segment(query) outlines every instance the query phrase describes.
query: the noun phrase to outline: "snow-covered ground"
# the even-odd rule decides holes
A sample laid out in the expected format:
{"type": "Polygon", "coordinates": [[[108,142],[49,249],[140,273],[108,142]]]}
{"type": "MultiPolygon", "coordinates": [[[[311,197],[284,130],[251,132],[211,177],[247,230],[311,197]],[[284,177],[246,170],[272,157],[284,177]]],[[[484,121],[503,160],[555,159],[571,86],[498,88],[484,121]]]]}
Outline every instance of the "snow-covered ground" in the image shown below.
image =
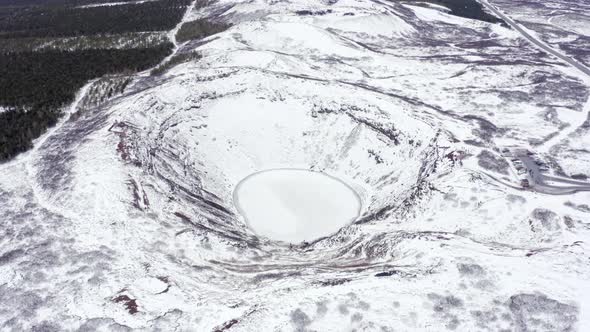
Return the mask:
{"type": "Polygon", "coordinates": [[[160,76],[139,75],[122,95],[63,122],[37,142],[33,150],[0,167],[0,319],[2,330],[37,330],[318,331],[364,330],[557,331],[590,329],[590,271],[588,242],[590,234],[590,192],[550,195],[521,187],[519,175],[505,149],[527,149],[550,166],[548,174],[590,176],[590,158],[586,158],[590,126],[579,121],[588,115],[589,84],[584,76],[562,61],[544,53],[514,30],[498,25],[456,17],[441,10],[380,1],[265,1],[221,0],[187,14],[184,20],[206,17],[234,24],[229,30],[203,40],[177,45],[176,52],[201,51],[203,59],[178,65],[160,76]],[[232,201],[235,188],[245,177],[266,169],[296,168],[329,174],[350,186],[363,203],[359,218],[330,236],[292,246],[252,231],[232,201]]]}
{"type": "Polygon", "coordinates": [[[553,46],[557,49],[567,54],[577,61],[590,66],[590,27],[590,2],[584,1],[550,0],[541,2],[533,0],[487,0],[510,14],[511,17],[539,35],[543,41],[553,46]]]}

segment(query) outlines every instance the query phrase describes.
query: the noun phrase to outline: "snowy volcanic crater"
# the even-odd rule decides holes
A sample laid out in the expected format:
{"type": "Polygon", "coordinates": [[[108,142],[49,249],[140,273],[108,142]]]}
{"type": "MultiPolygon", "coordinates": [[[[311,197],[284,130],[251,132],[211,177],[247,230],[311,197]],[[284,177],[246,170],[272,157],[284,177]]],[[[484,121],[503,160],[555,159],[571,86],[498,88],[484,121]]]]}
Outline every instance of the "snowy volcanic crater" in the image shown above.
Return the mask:
{"type": "MultiPolygon", "coordinates": [[[[377,1],[249,1],[221,0],[205,7],[190,9],[184,20],[206,18],[232,24],[228,30],[208,38],[178,45],[177,54],[199,51],[203,58],[174,66],[161,76],[138,75],[123,94],[95,107],[83,107],[87,85],[69,111],[80,115],[65,119],[36,142],[33,150],[0,167],[0,330],[295,331],[447,331],[584,331],[590,329],[590,180],[590,76],[570,63],[567,51],[561,58],[538,46],[554,47],[528,26],[526,36],[509,24],[495,24],[453,16],[445,9],[413,2],[377,1]],[[236,186],[250,175],[273,169],[303,169],[339,180],[359,197],[358,217],[338,228],[301,241],[282,241],[253,230],[235,202],[236,186]]],[[[502,1],[488,1],[502,12],[502,1]]],[[[259,208],[276,201],[257,201],[259,208]]]]}

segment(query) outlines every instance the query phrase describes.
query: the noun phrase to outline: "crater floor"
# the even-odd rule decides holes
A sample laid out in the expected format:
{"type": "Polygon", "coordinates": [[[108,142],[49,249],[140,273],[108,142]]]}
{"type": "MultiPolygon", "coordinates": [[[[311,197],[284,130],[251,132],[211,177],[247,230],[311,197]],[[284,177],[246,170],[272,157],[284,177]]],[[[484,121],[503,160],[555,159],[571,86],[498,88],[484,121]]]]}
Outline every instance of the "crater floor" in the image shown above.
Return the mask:
{"type": "Polygon", "coordinates": [[[349,186],[337,179],[321,173],[295,169],[276,169],[259,172],[247,177],[239,183],[234,192],[234,202],[240,212],[244,215],[247,223],[255,233],[276,240],[295,243],[314,240],[332,235],[344,226],[352,222],[358,217],[361,205],[359,196],[349,186]]]}

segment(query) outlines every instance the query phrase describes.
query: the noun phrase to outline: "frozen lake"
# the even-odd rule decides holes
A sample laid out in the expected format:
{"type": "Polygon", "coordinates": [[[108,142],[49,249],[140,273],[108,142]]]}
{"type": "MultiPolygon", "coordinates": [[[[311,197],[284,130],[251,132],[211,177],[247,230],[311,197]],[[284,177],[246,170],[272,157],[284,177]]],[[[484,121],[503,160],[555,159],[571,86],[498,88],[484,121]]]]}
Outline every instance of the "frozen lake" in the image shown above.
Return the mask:
{"type": "Polygon", "coordinates": [[[335,233],[341,228],[355,220],[359,214],[361,205],[359,197],[352,188],[336,178],[321,173],[298,169],[273,169],[252,174],[241,181],[237,186],[234,192],[234,202],[237,208],[245,218],[248,225],[256,234],[276,240],[294,243],[309,241],[335,233]]]}

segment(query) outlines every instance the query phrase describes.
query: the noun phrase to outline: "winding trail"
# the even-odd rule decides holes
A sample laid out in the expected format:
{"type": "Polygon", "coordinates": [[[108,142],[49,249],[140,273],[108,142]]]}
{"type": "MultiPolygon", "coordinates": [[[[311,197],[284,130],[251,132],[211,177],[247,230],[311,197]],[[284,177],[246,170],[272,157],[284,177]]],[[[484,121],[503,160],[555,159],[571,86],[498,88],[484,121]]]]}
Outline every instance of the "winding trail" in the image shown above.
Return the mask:
{"type": "Polygon", "coordinates": [[[183,24],[187,22],[190,14],[194,9],[196,5],[197,1],[198,0],[194,0],[188,7],[187,5],[187,9],[184,14],[179,23],[173,29],[168,32],[168,36],[170,40],[174,44],[175,48],[175,52],[179,47],[179,45],[176,39],[176,35],[178,31],[179,31],[183,24]]]}
{"type": "MultiPolygon", "coordinates": [[[[556,135],[534,149],[540,153],[550,153],[552,148],[568,137],[582,127],[590,116],[590,97],[589,97],[583,109],[577,118],[578,125],[571,125],[566,128],[562,130],[556,135]]],[[[590,84],[590,80],[586,80],[587,84],[590,84]]]]}
{"type": "MultiPolygon", "coordinates": [[[[561,60],[583,74],[582,80],[587,84],[590,84],[590,68],[570,57],[562,53],[533,35],[527,29],[504,13],[499,8],[485,0],[478,0],[482,5],[496,15],[502,19],[511,27],[521,34],[522,37],[541,50],[561,60]]],[[[549,153],[551,148],[568,137],[584,124],[590,111],[590,99],[589,97],[584,108],[576,118],[577,125],[572,124],[564,130],[559,131],[559,133],[534,149],[538,152],[549,153]]]]}
{"type": "Polygon", "coordinates": [[[65,123],[69,120],[69,116],[74,113],[86,95],[89,89],[98,79],[93,79],[86,83],[77,93],[74,102],[65,110],[64,114],[56,125],[50,129],[36,140],[32,149],[25,154],[23,161],[23,165],[28,183],[37,203],[43,208],[50,212],[64,217],[70,219],[77,217],[77,214],[63,209],[50,202],[42,193],[42,188],[37,182],[35,174],[37,174],[36,166],[36,162],[44,157],[37,152],[44,146],[45,142],[64,126],[65,123]]]}
{"type": "Polygon", "coordinates": [[[535,37],[530,33],[521,25],[512,19],[486,0],[480,0],[480,3],[495,14],[501,18],[509,25],[518,32],[526,39],[531,43],[546,52],[554,56],[567,63],[573,67],[577,69],[588,77],[590,77],[590,69],[581,63],[564,54],[563,54],[539,39],[535,37]]]}
{"type": "MultiPolygon", "coordinates": [[[[97,78],[87,82],[76,94],[75,100],[65,109],[64,114],[55,126],[47,130],[48,131],[34,141],[34,145],[32,149],[16,159],[21,161],[26,172],[30,187],[38,203],[44,208],[53,213],[58,214],[71,219],[77,217],[77,214],[71,211],[66,211],[56,206],[47,200],[42,193],[42,189],[35,179],[37,171],[35,165],[38,160],[42,160],[43,156],[39,155],[39,151],[46,141],[62,128],[69,118],[69,115],[75,113],[78,107],[88,92],[91,86],[101,78],[97,78]]],[[[170,41],[174,44],[174,48],[171,54],[160,62],[155,66],[144,71],[132,75],[136,78],[149,76],[152,69],[157,67],[167,62],[173,56],[178,52],[179,46],[175,37],[176,33],[186,21],[198,1],[194,0],[187,8],[182,18],[175,28],[169,31],[168,34],[170,41]]]]}
{"type": "Polygon", "coordinates": [[[517,156],[523,163],[528,171],[528,177],[531,186],[535,191],[546,194],[557,195],[568,195],[583,191],[590,191],[590,183],[586,183],[581,181],[576,181],[568,179],[563,179],[551,176],[547,176],[542,173],[539,167],[531,157],[525,154],[517,156]],[[565,185],[559,186],[547,183],[547,181],[551,181],[555,183],[561,183],[565,185]]]}
{"type": "MultiPolygon", "coordinates": [[[[178,31],[179,31],[183,24],[187,22],[190,14],[194,9],[198,0],[194,0],[187,8],[183,16],[177,25],[171,30],[167,34],[169,40],[173,43],[174,47],[170,55],[166,57],[159,63],[155,66],[144,71],[136,74],[136,77],[145,77],[150,76],[152,69],[156,68],[166,63],[173,57],[177,54],[180,48],[183,44],[179,44],[176,39],[176,35],[178,31]]],[[[185,44],[189,42],[188,40],[185,44]]]]}

